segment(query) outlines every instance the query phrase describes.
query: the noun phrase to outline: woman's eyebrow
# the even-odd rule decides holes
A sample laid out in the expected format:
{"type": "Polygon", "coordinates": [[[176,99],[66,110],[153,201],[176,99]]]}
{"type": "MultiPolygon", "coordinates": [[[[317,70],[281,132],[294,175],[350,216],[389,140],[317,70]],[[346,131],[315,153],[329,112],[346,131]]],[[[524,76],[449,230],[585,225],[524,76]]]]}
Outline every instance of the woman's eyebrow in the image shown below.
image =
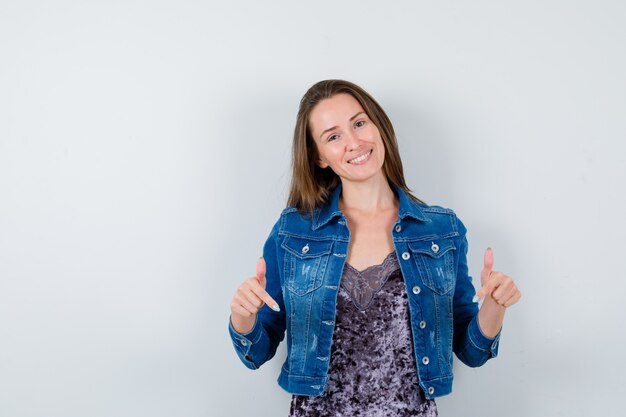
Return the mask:
{"type": "MultiPolygon", "coordinates": [[[[322,132],[319,136],[320,140],[322,136],[327,132],[337,128],[339,126],[334,126],[332,127],[327,129],[322,132]]],[[[357,117],[362,114],[366,114],[365,113],[364,111],[361,111],[350,118],[349,121],[352,121],[357,117]]]]}

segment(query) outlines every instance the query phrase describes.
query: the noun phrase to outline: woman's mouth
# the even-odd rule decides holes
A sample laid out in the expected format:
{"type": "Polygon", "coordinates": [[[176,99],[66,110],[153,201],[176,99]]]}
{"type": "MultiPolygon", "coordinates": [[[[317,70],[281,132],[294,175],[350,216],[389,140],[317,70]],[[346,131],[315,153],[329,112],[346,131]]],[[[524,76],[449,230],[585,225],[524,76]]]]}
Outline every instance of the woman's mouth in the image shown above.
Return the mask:
{"type": "Polygon", "coordinates": [[[360,156],[350,160],[348,160],[348,163],[353,164],[361,164],[367,161],[372,152],[372,150],[371,150],[366,153],[360,156]]]}

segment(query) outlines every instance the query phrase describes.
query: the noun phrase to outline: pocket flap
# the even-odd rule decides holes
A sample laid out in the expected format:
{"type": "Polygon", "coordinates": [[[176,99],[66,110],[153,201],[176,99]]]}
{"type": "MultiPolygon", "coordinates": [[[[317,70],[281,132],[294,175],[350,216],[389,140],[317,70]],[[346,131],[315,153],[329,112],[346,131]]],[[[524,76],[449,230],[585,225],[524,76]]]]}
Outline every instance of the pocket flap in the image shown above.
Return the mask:
{"type": "Polygon", "coordinates": [[[316,257],[328,254],[331,252],[333,241],[331,240],[327,240],[319,241],[302,238],[292,237],[288,236],[282,241],[281,247],[296,256],[303,259],[316,257]]]}
{"type": "Polygon", "coordinates": [[[432,258],[437,259],[441,257],[450,250],[456,249],[454,245],[453,240],[449,239],[432,239],[434,240],[412,242],[408,245],[412,252],[424,254],[429,256],[432,258]]]}

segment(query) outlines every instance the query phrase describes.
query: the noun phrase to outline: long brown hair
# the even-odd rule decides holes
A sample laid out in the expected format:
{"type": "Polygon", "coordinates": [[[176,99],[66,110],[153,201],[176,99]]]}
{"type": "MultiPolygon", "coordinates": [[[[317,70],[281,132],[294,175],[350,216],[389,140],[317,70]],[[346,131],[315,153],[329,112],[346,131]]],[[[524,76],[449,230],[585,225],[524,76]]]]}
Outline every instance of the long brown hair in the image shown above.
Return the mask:
{"type": "Polygon", "coordinates": [[[316,145],[310,131],[309,120],[310,113],[319,102],[341,93],[349,94],[359,102],[365,112],[379,130],[385,148],[385,158],[382,168],[388,182],[405,191],[413,201],[424,203],[414,196],[406,184],[404,177],[402,164],[392,123],[382,108],[371,95],[355,84],[345,80],[331,79],[316,82],[304,95],[301,99],[294,132],[292,152],[292,174],[288,206],[293,206],[303,213],[310,213],[327,203],[332,192],[340,182],[340,178],[334,173],[330,167],[322,168],[317,165],[318,153],[316,145]]]}

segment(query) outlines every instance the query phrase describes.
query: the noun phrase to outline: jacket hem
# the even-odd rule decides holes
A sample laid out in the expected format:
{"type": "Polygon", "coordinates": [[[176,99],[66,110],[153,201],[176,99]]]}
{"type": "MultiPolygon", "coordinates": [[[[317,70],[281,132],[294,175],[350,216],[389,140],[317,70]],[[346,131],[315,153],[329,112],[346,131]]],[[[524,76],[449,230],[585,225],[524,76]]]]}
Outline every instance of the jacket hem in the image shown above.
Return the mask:
{"type": "MultiPolygon", "coordinates": [[[[324,394],[325,388],[328,381],[328,377],[320,376],[314,376],[296,375],[290,374],[283,368],[277,380],[279,386],[289,393],[294,395],[311,396],[320,396],[324,394]]],[[[450,375],[419,382],[426,398],[432,399],[438,397],[450,394],[452,390],[453,375],[450,375]]]]}

